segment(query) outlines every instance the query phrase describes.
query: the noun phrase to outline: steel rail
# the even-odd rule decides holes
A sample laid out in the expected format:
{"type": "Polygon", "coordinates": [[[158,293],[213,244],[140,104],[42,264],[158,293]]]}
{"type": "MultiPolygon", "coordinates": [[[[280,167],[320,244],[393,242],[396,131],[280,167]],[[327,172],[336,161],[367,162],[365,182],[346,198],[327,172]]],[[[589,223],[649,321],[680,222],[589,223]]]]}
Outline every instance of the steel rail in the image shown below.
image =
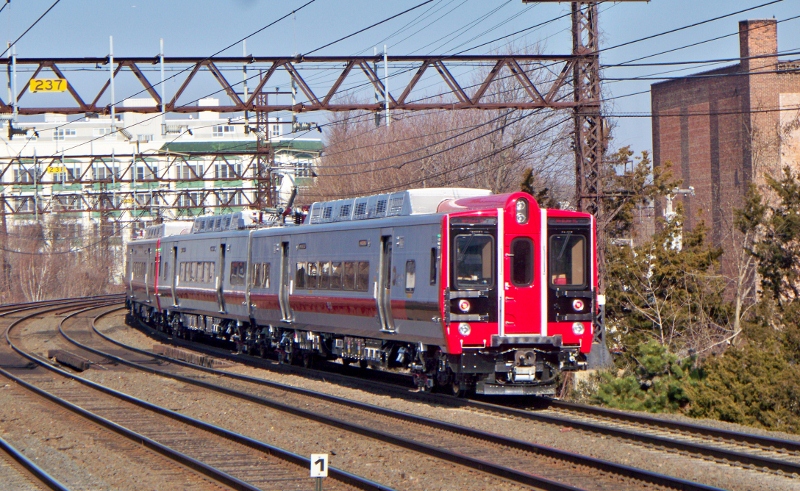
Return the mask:
{"type": "MultiPolygon", "coordinates": [[[[520,450],[612,473],[650,483],[682,490],[713,490],[717,488],[612,462],[572,453],[467,427],[384,408],[266,380],[200,366],[126,345],[107,336],[98,330],[94,321],[114,311],[109,311],[96,318],[91,325],[94,332],[112,344],[143,355],[165,360],[171,363],[223,377],[265,386],[385,416],[402,420],[520,450]]],[[[354,428],[362,434],[382,439],[402,440],[393,435],[353,425],[257,396],[211,383],[147,367],[85,345],[75,340],[62,331],[63,336],[75,345],[94,353],[146,372],[157,374],[187,383],[223,393],[293,414],[311,418],[350,430],[354,428]]],[[[426,445],[416,443],[411,445],[426,445]]]]}
{"type": "MultiPolygon", "coordinates": [[[[104,393],[183,423],[279,458],[290,463],[307,468],[310,464],[310,459],[302,456],[205,422],[181,414],[98,384],[56,367],[44,361],[38,356],[26,352],[11,342],[9,335],[11,329],[27,318],[22,318],[9,325],[5,333],[6,340],[13,350],[27,359],[53,372],[104,393]]],[[[56,403],[88,419],[189,467],[230,487],[251,491],[257,491],[258,488],[214,468],[187,455],[177,451],[62,399],[24,381],[0,368],[0,373],[35,393],[56,403]]],[[[392,491],[390,488],[337,468],[329,467],[329,476],[343,483],[365,490],[392,491]]],[[[62,324],[73,316],[88,311],[109,306],[101,305],[86,308],[73,312],[59,322],[59,331],[62,331],[62,324]]]]}
{"type": "MultiPolygon", "coordinates": [[[[629,430],[611,428],[605,425],[577,421],[566,416],[547,415],[528,410],[512,408],[494,403],[472,400],[464,400],[436,394],[425,393],[423,397],[452,405],[490,411],[510,416],[564,426],[568,426],[594,433],[607,435],[671,449],[691,452],[720,460],[730,460],[746,465],[752,465],[800,475],[800,465],[780,460],[761,457],[739,452],[718,449],[711,446],[678,441],[665,437],[648,435],[629,430]]],[[[550,402],[564,407],[578,406],[584,408],[585,412],[596,411],[609,417],[624,416],[619,418],[668,430],[690,432],[697,430],[697,434],[690,436],[707,436],[715,438],[725,439],[732,443],[754,445],[766,448],[779,448],[788,451],[800,451],[800,443],[794,441],[713,428],[687,423],[662,420],[648,416],[625,413],[621,411],[577,405],[558,401],[550,402]]],[[[362,383],[370,383],[385,390],[388,384],[364,379],[360,377],[338,373],[333,375],[349,379],[356,378],[362,383]]],[[[301,370],[291,370],[295,374],[309,373],[309,369],[301,370]]],[[[146,327],[156,334],[164,334],[146,327]]],[[[330,372],[323,372],[326,376],[330,376],[330,372]]],[[[274,366],[265,368],[276,370],[274,366]]]]}
{"type": "Polygon", "coordinates": [[[700,435],[717,439],[728,440],[737,443],[745,442],[755,446],[783,450],[800,453],[800,441],[796,441],[772,437],[739,432],[731,430],[710,427],[692,423],[665,420],[642,414],[627,413],[623,411],[555,400],[549,402],[549,405],[559,409],[619,420],[627,422],[672,430],[690,432],[695,435],[700,435]]]}
{"type": "Polygon", "coordinates": [[[0,436],[0,448],[16,461],[30,472],[41,482],[54,491],[69,491],[69,489],[23,454],[0,436]]]}

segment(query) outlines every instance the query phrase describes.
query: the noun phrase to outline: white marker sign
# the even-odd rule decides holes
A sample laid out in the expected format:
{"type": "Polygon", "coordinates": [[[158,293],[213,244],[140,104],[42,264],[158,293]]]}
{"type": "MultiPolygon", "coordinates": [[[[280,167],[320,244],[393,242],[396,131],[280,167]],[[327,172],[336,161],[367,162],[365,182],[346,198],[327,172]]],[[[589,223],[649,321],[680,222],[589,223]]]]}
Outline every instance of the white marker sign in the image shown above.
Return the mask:
{"type": "Polygon", "coordinates": [[[328,476],[328,454],[311,454],[310,463],[310,477],[315,478],[322,478],[328,476]]]}

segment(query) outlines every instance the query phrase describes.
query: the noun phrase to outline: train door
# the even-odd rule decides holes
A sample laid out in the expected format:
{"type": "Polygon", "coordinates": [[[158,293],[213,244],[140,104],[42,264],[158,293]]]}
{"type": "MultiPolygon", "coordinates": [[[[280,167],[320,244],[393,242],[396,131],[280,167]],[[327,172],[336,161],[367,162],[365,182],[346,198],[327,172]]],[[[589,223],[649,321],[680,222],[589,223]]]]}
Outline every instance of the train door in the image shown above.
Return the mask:
{"type": "Polygon", "coordinates": [[[179,276],[178,257],[178,247],[173,245],[172,252],[172,256],[173,272],[171,282],[171,291],[173,303],[173,306],[177,307],[179,304],[177,293],[178,280],[179,276]]]}
{"type": "Polygon", "coordinates": [[[134,294],[133,286],[134,274],[134,267],[135,263],[133,259],[134,255],[134,250],[133,246],[130,250],[130,253],[127,264],[128,269],[127,273],[129,290],[131,298],[133,298],[134,294]]]}
{"type": "Polygon", "coordinates": [[[162,265],[163,257],[161,253],[161,238],[157,239],[154,259],[153,276],[153,290],[156,307],[159,312],[161,311],[159,288],[159,278],[162,273],[162,265]]]}
{"type": "Polygon", "coordinates": [[[290,282],[292,276],[292,272],[289,255],[290,245],[288,241],[283,241],[281,244],[280,282],[279,287],[279,303],[283,321],[288,322],[292,322],[292,312],[289,304],[290,282]]]}
{"type": "Polygon", "coordinates": [[[147,252],[147,256],[145,266],[146,264],[144,275],[145,297],[148,302],[150,298],[150,289],[149,287],[150,273],[152,265],[152,249],[148,246],[147,252]]]}
{"type": "Polygon", "coordinates": [[[382,235],[378,270],[377,293],[377,303],[380,323],[382,331],[394,331],[395,329],[391,308],[392,263],[393,235],[382,235]]]}
{"type": "Polygon", "coordinates": [[[224,313],[225,311],[225,307],[223,289],[225,274],[225,262],[226,244],[222,242],[219,247],[219,256],[218,261],[219,265],[218,274],[216,280],[216,291],[218,302],[219,312],[224,313]]]}

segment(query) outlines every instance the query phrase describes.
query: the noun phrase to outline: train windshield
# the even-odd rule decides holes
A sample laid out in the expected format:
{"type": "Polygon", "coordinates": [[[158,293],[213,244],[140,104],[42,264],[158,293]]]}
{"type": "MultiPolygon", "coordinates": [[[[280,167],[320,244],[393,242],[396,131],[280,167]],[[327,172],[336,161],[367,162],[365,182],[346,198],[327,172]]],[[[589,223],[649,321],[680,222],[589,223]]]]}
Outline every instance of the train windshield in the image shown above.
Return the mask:
{"type": "Polygon", "coordinates": [[[455,237],[455,270],[456,288],[460,289],[479,288],[485,288],[493,285],[494,241],[493,236],[482,234],[472,234],[468,235],[459,235],[455,237]]]}
{"type": "Polygon", "coordinates": [[[569,234],[559,234],[550,236],[549,252],[550,256],[550,273],[551,285],[555,287],[582,287],[587,283],[586,272],[586,241],[585,236],[569,234]]]}

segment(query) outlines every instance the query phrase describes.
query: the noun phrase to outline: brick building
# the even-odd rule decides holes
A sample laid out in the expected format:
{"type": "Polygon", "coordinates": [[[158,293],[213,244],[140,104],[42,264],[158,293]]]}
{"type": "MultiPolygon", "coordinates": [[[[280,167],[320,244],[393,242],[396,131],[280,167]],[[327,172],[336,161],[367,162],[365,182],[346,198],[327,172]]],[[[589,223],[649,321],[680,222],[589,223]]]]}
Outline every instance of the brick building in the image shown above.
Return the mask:
{"type": "Polygon", "coordinates": [[[775,19],[743,21],[739,23],[740,60],[737,64],[655,84],[651,86],[653,146],[654,165],[658,166],[670,161],[673,166],[673,175],[683,180],[682,188],[693,187],[696,195],[681,197],[686,215],[685,226],[692,228],[702,219],[711,230],[714,243],[724,246],[729,235],[733,209],[740,207],[749,183],[762,184],[764,175],[777,173],[787,165],[800,168],[800,62],[778,60],[777,25],[775,19]]]}

